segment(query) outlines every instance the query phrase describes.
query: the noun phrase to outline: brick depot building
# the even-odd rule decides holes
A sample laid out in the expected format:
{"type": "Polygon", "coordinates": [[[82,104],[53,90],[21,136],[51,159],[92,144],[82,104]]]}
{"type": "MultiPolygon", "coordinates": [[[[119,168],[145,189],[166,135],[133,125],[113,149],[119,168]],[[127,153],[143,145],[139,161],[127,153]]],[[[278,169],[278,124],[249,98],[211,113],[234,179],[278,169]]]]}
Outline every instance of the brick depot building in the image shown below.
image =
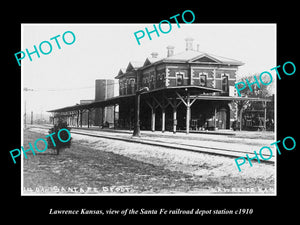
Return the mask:
{"type": "MultiPolygon", "coordinates": [[[[190,130],[230,129],[232,121],[237,120],[237,115],[236,100],[244,100],[267,101],[264,99],[260,99],[237,97],[234,85],[236,82],[236,74],[239,66],[244,65],[240,61],[198,51],[193,48],[193,38],[186,38],[186,51],[175,53],[173,45],[167,47],[167,57],[161,59],[157,53],[152,53],[146,60],[138,62],[133,60],[129,62],[127,68],[120,69],[118,75],[114,78],[119,80],[119,95],[115,97],[107,98],[100,100],[96,97],[94,102],[89,104],[72,106],[50,111],[56,116],[60,115],[73,116],[77,122],[82,120],[81,114],[85,111],[90,112],[91,110],[104,112],[108,106],[111,110],[113,127],[128,129],[132,129],[134,125],[135,105],[135,101],[136,91],[148,86],[149,91],[145,92],[140,95],[140,123],[141,129],[167,131],[185,130],[188,134],[190,130]]],[[[96,125],[105,123],[104,113],[95,113],[94,124],[96,125]]],[[[111,86],[106,86],[105,90],[115,87],[111,86]]],[[[96,86],[96,96],[97,94],[97,84],[96,86]]]]}
{"type": "MultiPolygon", "coordinates": [[[[239,61],[218,56],[194,50],[193,47],[193,39],[188,38],[186,41],[186,50],[182,52],[175,54],[173,46],[167,46],[167,58],[159,58],[157,53],[152,53],[150,57],[143,62],[129,62],[127,69],[121,69],[115,79],[119,79],[119,92],[120,96],[130,96],[143,87],[149,87],[149,92],[142,94],[140,117],[140,123],[142,129],[169,131],[192,129],[198,130],[201,129],[230,129],[230,121],[236,120],[236,113],[235,106],[232,102],[234,94],[237,70],[243,63],[239,61]]],[[[119,109],[119,126],[129,128],[134,120],[134,101],[124,101],[120,102],[119,109]]]]}

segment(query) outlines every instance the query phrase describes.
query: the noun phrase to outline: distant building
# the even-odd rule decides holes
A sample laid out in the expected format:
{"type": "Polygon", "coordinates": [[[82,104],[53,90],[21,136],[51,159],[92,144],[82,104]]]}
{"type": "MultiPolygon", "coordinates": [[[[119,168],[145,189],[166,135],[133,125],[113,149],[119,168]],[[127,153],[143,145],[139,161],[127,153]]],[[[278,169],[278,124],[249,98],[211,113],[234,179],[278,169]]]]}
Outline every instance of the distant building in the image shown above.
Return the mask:
{"type": "MultiPolygon", "coordinates": [[[[111,98],[115,96],[115,89],[114,91],[115,81],[112,79],[97,79],[95,82],[95,101],[99,101],[106,100],[106,99],[111,98]]],[[[114,106],[108,106],[106,107],[101,108],[97,108],[95,109],[94,120],[94,125],[97,126],[113,126],[115,117],[114,116],[114,106]]]]}

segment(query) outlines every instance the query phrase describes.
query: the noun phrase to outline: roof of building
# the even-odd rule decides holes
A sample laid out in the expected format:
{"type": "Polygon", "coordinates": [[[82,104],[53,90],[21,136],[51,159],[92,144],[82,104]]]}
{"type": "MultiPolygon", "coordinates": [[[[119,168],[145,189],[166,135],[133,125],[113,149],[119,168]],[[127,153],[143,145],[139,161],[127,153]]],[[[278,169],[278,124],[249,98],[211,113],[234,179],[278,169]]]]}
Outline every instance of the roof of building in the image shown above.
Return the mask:
{"type": "Polygon", "coordinates": [[[92,100],[88,100],[84,99],[85,100],[80,100],[80,104],[88,104],[93,102],[96,100],[90,99],[92,100]]]}
{"type": "Polygon", "coordinates": [[[198,51],[192,50],[188,50],[173,55],[165,58],[164,57],[163,61],[173,62],[172,61],[194,62],[199,62],[199,63],[203,62],[207,63],[226,64],[235,65],[239,66],[244,64],[243,62],[236,60],[219,56],[212,54],[198,51]],[[205,59],[204,61],[200,59],[205,59]]]}
{"type": "Polygon", "coordinates": [[[120,68],[119,73],[117,74],[122,74],[126,73],[126,68],[120,68]]]}
{"type": "Polygon", "coordinates": [[[144,66],[144,62],[138,61],[131,61],[127,64],[129,65],[125,68],[120,68],[120,69],[117,76],[116,75],[115,79],[119,79],[120,78],[125,74],[128,72],[132,71],[133,70],[137,70],[139,68],[144,66]]]}
{"type": "Polygon", "coordinates": [[[144,63],[140,61],[130,61],[126,70],[127,71],[132,69],[130,68],[137,69],[143,66],[144,63]]]}
{"type": "Polygon", "coordinates": [[[198,51],[194,50],[185,50],[187,51],[180,52],[171,56],[163,58],[159,58],[147,57],[145,61],[144,62],[138,61],[130,61],[126,69],[120,69],[119,73],[118,74],[115,78],[117,79],[127,72],[134,70],[151,65],[152,64],[156,63],[156,64],[164,62],[185,63],[195,63],[216,64],[231,65],[235,66],[239,66],[244,65],[244,63],[240,61],[233,59],[216,55],[208,53],[198,51]]]}
{"type": "Polygon", "coordinates": [[[162,60],[164,58],[159,58],[147,57],[143,65],[144,66],[149,65],[147,64],[151,64],[158,61],[162,60]]]}

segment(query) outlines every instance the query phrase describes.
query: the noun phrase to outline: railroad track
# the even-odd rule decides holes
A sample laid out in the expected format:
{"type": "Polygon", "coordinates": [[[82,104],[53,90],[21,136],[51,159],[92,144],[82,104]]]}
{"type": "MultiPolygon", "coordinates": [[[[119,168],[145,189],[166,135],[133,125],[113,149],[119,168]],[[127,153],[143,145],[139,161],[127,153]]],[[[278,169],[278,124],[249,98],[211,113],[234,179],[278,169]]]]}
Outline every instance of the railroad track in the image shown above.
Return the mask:
{"type": "MultiPolygon", "coordinates": [[[[200,153],[204,153],[214,155],[218,155],[230,157],[234,158],[241,157],[246,157],[246,153],[251,158],[255,156],[254,152],[222,148],[200,145],[195,145],[183,143],[169,142],[161,140],[148,139],[138,138],[134,138],[127,136],[124,137],[124,132],[123,136],[119,135],[115,135],[117,134],[112,132],[106,132],[104,136],[104,134],[98,133],[94,130],[80,130],[76,128],[71,130],[71,133],[75,134],[88,136],[108,139],[129,142],[136,143],[161,147],[181,150],[200,153]]],[[[274,154],[271,159],[267,161],[263,160],[260,160],[261,163],[269,163],[274,164],[275,160],[274,154]]],[[[40,126],[34,126],[35,127],[43,129],[49,129],[50,127],[43,126],[39,125],[40,126]]],[[[263,154],[264,157],[267,158],[271,155],[263,154]]]]}

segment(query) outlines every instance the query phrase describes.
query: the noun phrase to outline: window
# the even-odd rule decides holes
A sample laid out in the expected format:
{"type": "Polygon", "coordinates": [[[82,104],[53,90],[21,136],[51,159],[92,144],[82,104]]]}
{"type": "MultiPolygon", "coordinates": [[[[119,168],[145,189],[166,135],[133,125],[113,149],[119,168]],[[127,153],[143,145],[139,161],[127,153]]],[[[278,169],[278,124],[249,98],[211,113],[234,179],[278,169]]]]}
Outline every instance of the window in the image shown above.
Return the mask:
{"type": "Polygon", "coordinates": [[[150,89],[154,89],[155,82],[154,77],[154,75],[151,75],[151,78],[150,89]]]}
{"type": "Polygon", "coordinates": [[[229,92],[228,79],[228,75],[227,74],[223,74],[222,77],[222,90],[225,92],[229,92]]]}
{"type": "Polygon", "coordinates": [[[130,79],[131,92],[132,94],[135,93],[135,79],[130,79]]]}
{"type": "Polygon", "coordinates": [[[128,78],[127,83],[127,94],[132,94],[132,93],[131,90],[132,92],[131,87],[130,80],[128,78]]]}
{"type": "Polygon", "coordinates": [[[157,76],[157,80],[154,79],[154,83],[156,82],[155,88],[156,86],[156,88],[163,87],[165,83],[165,73],[158,73],[157,76]]]}
{"type": "Polygon", "coordinates": [[[120,95],[123,95],[123,83],[120,82],[119,86],[120,88],[120,95]]]}
{"type": "Polygon", "coordinates": [[[145,79],[144,87],[148,87],[149,84],[147,83],[149,83],[148,78],[147,76],[145,79]]]}
{"type": "Polygon", "coordinates": [[[203,73],[201,73],[200,76],[200,84],[198,85],[202,86],[206,86],[207,79],[207,75],[206,75],[203,73]]]}
{"type": "Polygon", "coordinates": [[[127,80],[124,80],[124,88],[125,86],[124,94],[127,95],[128,94],[128,90],[127,86],[128,88],[127,84],[127,80]]]}
{"type": "Polygon", "coordinates": [[[183,84],[183,73],[176,73],[177,80],[176,78],[177,82],[177,86],[182,86],[183,84]]]}
{"type": "Polygon", "coordinates": [[[161,75],[161,79],[164,84],[165,78],[165,73],[162,73],[161,75]]]}

